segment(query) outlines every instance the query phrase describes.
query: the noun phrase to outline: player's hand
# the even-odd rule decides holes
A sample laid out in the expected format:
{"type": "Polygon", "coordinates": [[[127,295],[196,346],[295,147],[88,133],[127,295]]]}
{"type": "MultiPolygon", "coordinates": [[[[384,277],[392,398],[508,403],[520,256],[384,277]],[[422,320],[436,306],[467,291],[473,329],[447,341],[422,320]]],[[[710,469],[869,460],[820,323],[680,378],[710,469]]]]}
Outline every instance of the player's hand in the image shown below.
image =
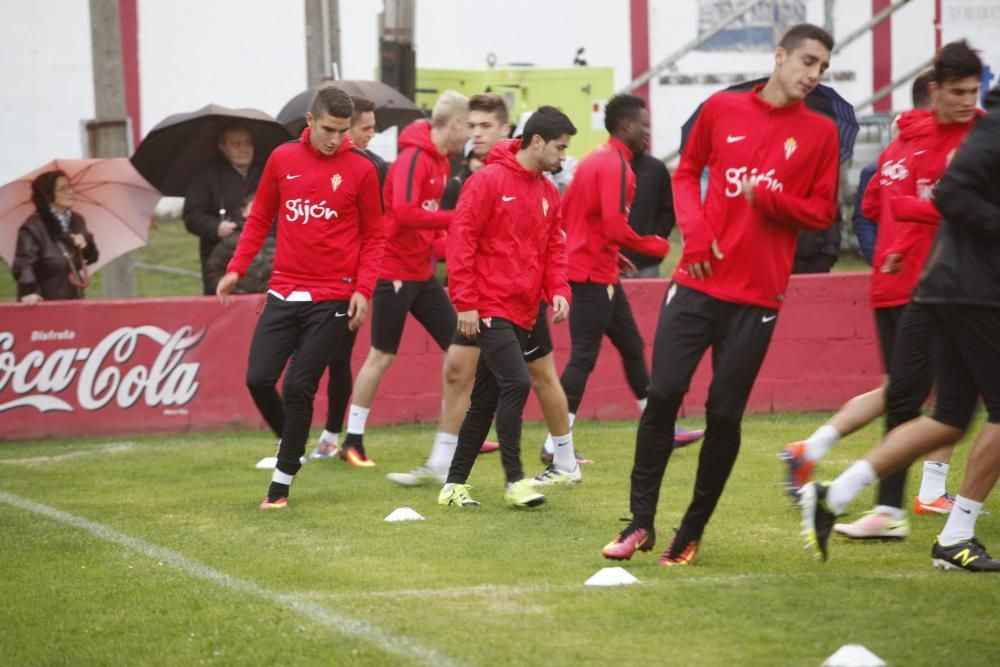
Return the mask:
{"type": "Polygon", "coordinates": [[[479,319],[478,310],[474,309],[473,310],[463,311],[458,313],[458,332],[462,335],[470,339],[475,339],[476,335],[479,331],[479,319]]]}
{"type": "Polygon", "coordinates": [[[364,323],[367,314],[368,306],[368,300],[361,294],[357,292],[352,294],[349,304],[348,313],[350,318],[349,325],[349,331],[357,331],[364,323]]]}
{"type": "Polygon", "coordinates": [[[569,304],[566,298],[560,294],[553,297],[553,317],[552,322],[556,324],[565,320],[569,313],[569,304]]]}
{"type": "Polygon", "coordinates": [[[220,222],[217,228],[217,234],[220,239],[224,239],[233,234],[238,226],[236,222],[229,220],[225,220],[220,222]]]}
{"type": "Polygon", "coordinates": [[[217,286],[216,293],[219,300],[223,305],[227,305],[232,302],[231,292],[235,287],[239,279],[239,274],[234,271],[226,273],[219,282],[217,286]]]}
{"type": "Polygon", "coordinates": [[[748,176],[744,176],[742,180],[742,188],[744,196],[747,202],[752,205],[754,203],[755,193],[755,187],[752,179],[748,176]]]}
{"type": "MultiPolygon", "coordinates": [[[[713,277],[713,273],[711,259],[699,262],[692,262],[687,264],[688,273],[697,280],[703,280],[713,277]]],[[[718,244],[717,240],[713,240],[710,247],[712,258],[718,261],[724,260],[724,256],[718,244]]]]}
{"type": "Polygon", "coordinates": [[[901,272],[903,269],[903,253],[890,253],[883,264],[880,268],[880,272],[888,274],[895,274],[901,272]]]}
{"type": "Polygon", "coordinates": [[[638,269],[632,261],[622,254],[618,254],[618,264],[621,276],[627,278],[632,278],[638,273],[638,269]]]}
{"type": "Polygon", "coordinates": [[[45,300],[43,298],[40,294],[35,293],[33,294],[24,295],[21,299],[20,302],[27,305],[33,306],[45,300]]]}

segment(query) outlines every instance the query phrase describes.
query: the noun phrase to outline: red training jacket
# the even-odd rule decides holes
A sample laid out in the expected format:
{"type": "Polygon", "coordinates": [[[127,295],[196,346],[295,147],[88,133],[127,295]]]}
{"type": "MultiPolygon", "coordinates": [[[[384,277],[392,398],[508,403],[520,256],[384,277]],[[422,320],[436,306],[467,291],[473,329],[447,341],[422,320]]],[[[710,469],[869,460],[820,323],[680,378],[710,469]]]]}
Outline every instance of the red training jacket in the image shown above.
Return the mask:
{"type": "Polygon", "coordinates": [[[933,231],[925,238],[917,238],[918,233],[907,232],[908,225],[901,224],[894,217],[891,202],[894,197],[900,194],[916,192],[913,176],[912,151],[911,144],[921,136],[926,137],[935,121],[932,112],[924,110],[912,110],[903,113],[898,120],[899,135],[883,150],[878,159],[876,173],[869,182],[862,203],[862,213],[879,226],[873,258],[870,288],[871,301],[873,308],[888,308],[906,304],[917,282],[933,236],[933,231]],[[902,253],[909,257],[903,264],[903,270],[894,274],[883,273],[881,269],[890,253],[902,253]]]}
{"type": "Polygon", "coordinates": [[[803,229],[823,230],[835,221],[838,178],[838,135],[832,120],[807,108],[803,102],[776,108],[758,97],[763,84],[747,92],[726,91],[714,94],[704,103],[689,137],[673,179],[675,211],[685,246],[673,280],[724,301],[778,309],[783,301],[792,266],[798,230],[803,229]],[[718,241],[724,260],[710,259],[714,277],[698,280],[689,275],[686,264],[709,260],[712,240],[718,241]],[[744,196],[742,179],[749,175],[755,188],[753,205],[744,196]],[[701,175],[707,165],[709,172],[708,192],[703,204],[701,197],[701,175]]]}
{"type": "Polygon", "coordinates": [[[497,143],[488,154],[487,164],[469,177],[459,199],[447,246],[450,297],[458,312],[478,310],[480,318],[500,316],[529,331],[534,326],[540,301],[551,303],[554,296],[561,295],[569,301],[571,297],[566,278],[565,238],[561,226],[559,191],[542,173],[525,169],[515,158],[522,142],[505,140],[497,143]]]}
{"type": "Polygon", "coordinates": [[[628,223],[629,209],[635,193],[635,176],[631,168],[632,152],[626,145],[613,136],[606,143],[597,147],[578,164],[572,181],[563,199],[562,213],[567,234],[568,276],[570,281],[581,283],[615,284],[619,281],[618,251],[623,247],[642,254],[662,259],[669,250],[669,243],[659,235],[639,236],[628,223]]]}
{"type": "MultiPolygon", "coordinates": [[[[910,161],[911,177],[892,193],[890,201],[891,216],[896,222],[899,232],[891,245],[884,250],[886,254],[902,254],[902,270],[896,274],[881,274],[898,280],[893,286],[896,290],[896,305],[907,303],[918,283],[932,246],[941,217],[933,202],[933,190],[959,146],[976,122],[940,124],[934,116],[920,122],[915,137],[904,145],[910,161]]],[[[878,263],[871,282],[876,283],[878,263]]]]}
{"type": "Polygon", "coordinates": [[[438,152],[431,140],[431,123],[422,119],[407,126],[400,136],[401,152],[389,171],[384,187],[387,241],[379,276],[389,280],[425,281],[434,274],[433,242],[451,222],[454,212],[449,210],[439,210],[440,201],[450,174],[450,165],[447,157],[438,152]]]}
{"type": "Polygon", "coordinates": [[[374,286],[384,244],[383,214],[378,175],[375,164],[346,137],[333,155],[323,155],[309,144],[310,128],[305,128],[298,142],[289,142],[277,147],[267,160],[249,216],[227,271],[235,271],[242,277],[268,235],[277,215],[279,226],[273,272],[269,288],[285,296],[296,290],[308,291],[314,301],[349,299],[355,291],[370,299],[374,286]]]}

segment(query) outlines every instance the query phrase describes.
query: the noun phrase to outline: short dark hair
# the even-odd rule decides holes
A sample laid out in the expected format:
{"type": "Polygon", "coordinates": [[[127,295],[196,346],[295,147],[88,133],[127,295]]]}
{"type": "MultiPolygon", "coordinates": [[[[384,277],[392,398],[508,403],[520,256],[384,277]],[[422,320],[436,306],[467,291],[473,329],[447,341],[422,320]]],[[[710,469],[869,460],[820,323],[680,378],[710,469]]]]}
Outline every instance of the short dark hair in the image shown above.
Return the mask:
{"type": "Polygon", "coordinates": [[[929,106],[931,102],[929,87],[930,82],[934,80],[934,72],[933,68],[928,68],[916,76],[913,82],[911,90],[911,99],[913,108],[918,109],[925,108],[929,106]]]}
{"type": "Polygon", "coordinates": [[[376,106],[375,102],[365,97],[357,95],[350,96],[353,106],[352,120],[356,120],[363,113],[370,112],[374,113],[376,110],[376,106]]]}
{"type": "Polygon", "coordinates": [[[939,85],[950,81],[954,81],[970,77],[981,78],[983,66],[979,55],[979,51],[970,47],[964,39],[946,44],[938,51],[933,60],[933,80],[939,85]]]}
{"type": "Polygon", "coordinates": [[[524,127],[522,135],[522,146],[529,145],[535,135],[540,136],[546,143],[557,139],[565,135],[573,136],[577,133],[577,129],[567,115],[553,106],[540,106],[528,119],[524,127]]]}
{"type": "Polygon", "coordinates": [[[612,134],[627,120],[634,118],[638,111],[647,107],[645,100],[638,96],[627,94],[621,94],[613,96],[606,106],[605,113],[604,124],[607,131],[612,134]]]}
{"type": "Polygon", "coordinates": [[[468,103],[469,111],[475,111],[494,114],[501,125],[509,123],[508,110],[503,98],[499,95],[494,93],[478,93],[471,96],[468,103]]]}
{"type": "Polygon", "coordinates": [[[56,182],[61,177],[68,178],[67,174],[60,170],[52,170],[39,175],[31,182],[31,198],[37,214],[41,219],[50,237],[54,239],[64,238],[65,234],[62,227],[51,210],[51,206],[54,201],[56,182]]]}
{"type": "Polygon", "coordinates": [[[252,133],[248,125],[242,121],[238,120],[231,120],[223,124],[220,129],[217,136],[217,141],[221,142],[226,135],[233,132],[245,132],[252,135],[252,133]]]}
{"type": "Polygon", "coordinates": [[[820,42],[829,51],[833,51],[834,47],[834,39],[829,32],[818,26],[808,23],[800,23],[792,26],[784,33],[779,42],[779,46],[783,48],[786,52],[791,53],[800,46],[803,41],[811,39],[820,42]]]}
{"type": "Polygon", "coordinates": [[[315,118],[325,114],[337,118],[351,118],[354,111],[354,106],[350,96],[342,89],[332,84],[321,88],[317,91],[310,106],[310,112],[315,118]]]}

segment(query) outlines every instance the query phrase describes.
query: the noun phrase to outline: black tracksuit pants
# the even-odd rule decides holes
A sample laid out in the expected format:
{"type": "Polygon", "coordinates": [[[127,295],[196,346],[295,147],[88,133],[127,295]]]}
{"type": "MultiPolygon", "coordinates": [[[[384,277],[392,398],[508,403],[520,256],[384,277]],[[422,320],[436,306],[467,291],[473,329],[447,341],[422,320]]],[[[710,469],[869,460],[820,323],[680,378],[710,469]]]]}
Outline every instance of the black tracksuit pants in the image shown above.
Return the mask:
{"type": "Polygon", "coordinates": [[[447,482],[462,484],[466,483],[481,447],[488,434],[495,415],[502,463],[508,484],[518,481],[524,477],[520,454],[520,447],[523,411],[531,386],[531,380],[523,356],[529,332],[505,319],[494,317],[488,320],[481,319],[476,341],[481,351],[471,396],[471,404],[459,432],[457,448],[448,475],[447,482]]]}
{"type": "Polygon", "coordinates": [[[741,440],[741,421],[749,395],[768,348],[776,322],[777,312],[773,309],[725,302],[684,286],[674,284],[661,311],[654,344],[652,374],[647,404],[639,423],[631,482],[631,510],[637,523],[653,527],[662,479],[672,451],[676,417],[698,363],[707,349],[712,348],[713,375],[706,405],[706,432],[700,453],[693,497],[679,529],[686,539],[699,539],[714,510],[737,457],[741,440]]]}
{"type": "Polygon", "coordinates": [[[353,388],[351,358],[357,335],[356,331],[346,330],[337,345],[329,365],[329,374],[327,388],[328,408],[325,429],[334,434],[341,432],[344,426],[344,419],[353,388]]]}
{"type": "Polygon", "coordinates": [[[348,301],[291,302],[269,295],[254,332],[250,349],[246,382],[255,403],[267,423],[281,438],[276,469],[293,476],[301,466],[299,459],[303,455],[312,419],[314,398],[321,377],[329,362],[339,341],[348,329],[348,301]],[[275,387],[287,363],[288,367],[280,396],[275,387]]]}
{"type": "MultiPolygon", "coordinates": [[[[884,360],[889,378],[886,393],[885,433],[919,416],[933,386],[933,358],[932,319],[928,310],[919,304],[909,303],[901,308],[876,309],[876,320],[882,345],[884,360]],[[895,332],[890,331],[895,322],[895,332]]],[[[878,487],[876,505],[902,508],[908,468],[908,466],[881,480],[878,487]]]]}
{"type": "Polygon", "coordinates": [[[637,328],[628,299],[620,283],[614,285],[571,282],[572,302],[569,318],[571,341],[571,356],[560,378],[568,403],[569,413],[576,413],[582,400],[588,379],[596,363],[603,337],[607,336],[621,356],[628,384],[637,399],[646,398],[649,381],[649,375],[644,357],[644,343],[637,328]]]}

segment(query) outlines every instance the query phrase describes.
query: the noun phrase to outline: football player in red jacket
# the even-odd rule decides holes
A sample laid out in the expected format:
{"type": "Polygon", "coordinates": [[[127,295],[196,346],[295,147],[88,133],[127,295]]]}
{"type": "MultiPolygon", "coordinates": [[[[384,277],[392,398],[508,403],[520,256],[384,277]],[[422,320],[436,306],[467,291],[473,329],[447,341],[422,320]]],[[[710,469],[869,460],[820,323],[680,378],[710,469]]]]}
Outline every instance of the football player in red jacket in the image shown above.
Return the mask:
{"type": "MultiPolygon", "coordinates": [[[[529,334],[524,356],[534,389],[550,432],[562,434],[549,439],[550,451],[541,453],[547,468],[533,478],[536,485],[543,486],[575,484],[583,480],[579,464],[592,462],[574,451],[566,400],[555,365],[546,307],[543,301],[534,327],[529,334]]],[[[386,475],[389,480],[404,486],[439,485],[444,483],[457,445],[459,429],[469,406],[469,397],[481,351],[474,341],[455,334],[446,353],[444,365],[444,387],[442,412],[430,455],[424,464],[408,472],[393,472],[386,475]]],[[[508,110],[502,97],[494,93],[480,93],[470,96],[468,125],[473,148],[470,157],[484,164],[489,152],[498,141],[509,138],[508,110]]],[[[477,169],[465,168],[448,187],[459,190],[477,169]]],[[[457,200],[459,196],[453,193],[449,200],[457,200]]]]}
{"type": "Polygon", "coordinates": [[[379,383],[394,361],[408,314],[412,313],[442,350],[446,350],[455,329],[455,312],[435,274],[434,240],[451,224],[453,212],[440,210],[440,201],[450,174],[449,157],[461,151],[467,139],[468,99],[455,91],[445,91],[436,103],[430,120],[416,121],[405,128],[400,137],[401,153],[390,169],[384,188],[387,239],[372,304],[371,346],[367,357],[355,380],[354,392],[348,414],[347,434],[339,455],[353,465],[365,467],[375,466],[365,452],[363,441],[365,426],[379,383]]]}
{"type": "Polygon", "coordinates": [[[259,250],[276,219],[279,226],[274,264],[265,306],[251,340],[246,383],[256,404],[271,428],[281,436],[273,480],[259,509],[286,508],[290,486],[301,465],[312,417],[313,401],[318,383],[339,341],[350,328],[356,330],[365,320],[384,244],[383,214],[377,169],[369,157],[353,146],[347,134],[354,108],[349,95],[333,85],[319,89],[306,117],[308,123],[299,140],[276,147],[265,166],[252,211],[227,270],[216,290],[223,304],[259,250]],[[288,364],[281,396],[275,385],[288,364]]]}
{"type": "Polygon", "coordinates": [[[573,180],[564,196],[562,208],[567,238],[568,276],[573,294],[574,307],[570,318],[571,354],[561,376],[561,383],[567,397],[570,423],[574,421],[590,374],[595,366],[603,338],[607,337],[619,351],[629,385],[641,411],[645,406],[649,381],[644,345],[635,322],[629,302],[620,281],[620,251],[623,247],[662,260],[670,246],[665,238],[655,235],[639,236],[628,223],[631,204],[635,194],[636,178],[630,166],[634,155],[647,150],[650,133],[650,120],[645,101],[635,95],[616,95],[606,105],[604,124],[610,136],[607,142],[594,149],[577,165],[573,180]]]}
{"type": "Polygon", "coordinates": [[[458,313],[458,334],[476,341],[481,351],[469,409],[459,431],[458,445],[438,503],[459,506],[479,505],[471,496],[467,479],[495,416],[501,456],[507,483],[505,501],[513,507],[533,507],[545,501],[531,480],[525,480],[520,455],[522,413],[532,382],[524,360],[525,346],[543,300],[552,304],[556,323],[568,316],[570,292],[566,279],[565,241],[560,218],[558,189],[543,175],[557,168],[565,158],[565,152],[576,129],[566,115],[552,107],[541,107],[528,121],[521,140],[498,142],[490,152],[485,166],[470,177],[459,200],[448,241],[450,295],[458,313]]]}
{"type": "Polygon", "coordinates": [[[639,423],[631,482],[631,522],[602,552],[607,559],[629,559],[637,549],[649,551],[655,543],[654,523],[662,479],[671,453],[676,416],[696,368],[707,348],[712,347],[712,376],[706,407],[706,433],[700,454],[692,500],[674,538],[658,562],[664,566],[694,563],[701,537],[721,495],[740,449],[742,416],[751,390],[768,348],[790,276],[798,230],[829,228],[836,216],[839,152],[837,129],[832,120],[808,109],[803,103],[829,65],[834,39],[819,27],[801,23],[787,30],[776,50],[774,70],[768,81],[747,92],[724,91],[711,96],[702,107],[673,178],[675,210],[684,241],[683,253],[661,313],[655,338],[648,402],[639,423]],[[702,201],[701,179],[704,168],[709,170],[708,193],[702,201]]]}
{"type": "MultiPolygon", "coordinates": [[[[329,365],[327,392],[328,402],[326,424],[313,451],[309,456],[310,460],[335,458],[339,451],[339,434],[343,427],[346,412],[352,391],[353,383],[353,376],[351,368],[351,358],[358,331],[350,331],[341,340],[329,365]]],[[[351,95],[354,108],[349,135],[355,146],[364,152],[375,163],[379,173],[380,184],[384,185],[389,165],[379,156],[367,148],[376,131],[375,103],[367,98],[351,95]]]]}
{"type": "MultiPolygon", "coordinates": [[[[870,292],[888,380],[885,386],[851,400],[833,419],[805,441],[787,446],[782,454],[789,466],[789,488],[802,487],[813,467],[840,438],[886,413],[886,432],[919,416],[933,384],[931,318],[927,308],[910,300],[930,252],[940,216],[928,197],[954,152],[976,121],[982,64],[977,53],[963,41],[946,44],[935,56],[933,67],[927,72],[931,109],[928,113],[909,112],[900,119],[900,136],[881,153],[878,172],[872,180],[863,202],[864,214],[878,222],[879,232],[870,292]],[[866,404],[872,404],[868,414],[863,414],[866,404]]],[[[837,524],[833,529],[846,537],[864,539],[904,539],[910,531],[903,505],[907,468],[903,468],[879,483],[875,508],[852,523],[837,524]]],[[[948,514],[954,502],[944,489],[953,447],[949,446],[928,454],[919,491],[912,505],[915,514],[948,514]]]]}

